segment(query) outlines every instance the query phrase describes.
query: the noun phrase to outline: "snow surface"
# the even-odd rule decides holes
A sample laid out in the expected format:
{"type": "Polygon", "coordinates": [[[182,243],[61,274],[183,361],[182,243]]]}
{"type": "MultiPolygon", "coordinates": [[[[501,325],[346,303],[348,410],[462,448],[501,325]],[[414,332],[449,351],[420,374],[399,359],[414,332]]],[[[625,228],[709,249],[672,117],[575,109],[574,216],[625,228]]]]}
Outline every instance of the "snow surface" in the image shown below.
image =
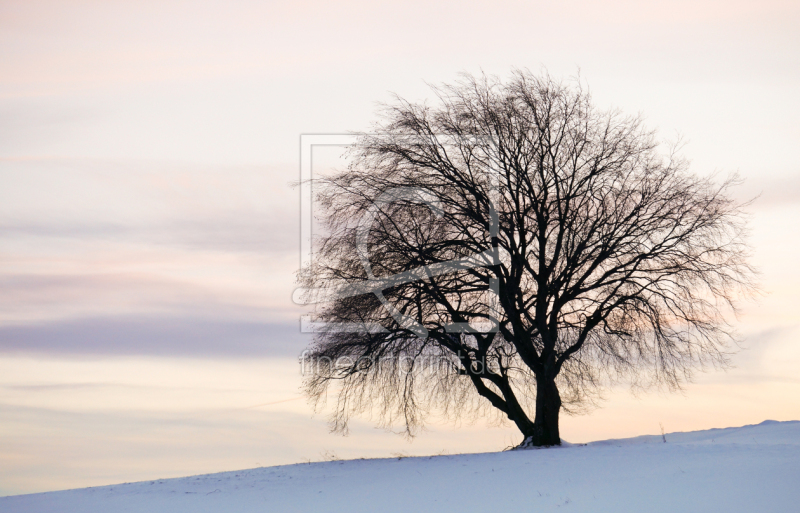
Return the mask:
{"type": "Polygon", "coordinates": [[[653,512],[800,512],[800,421],[781,422],[767,421],[755,426],[667,434],[665,444],[659,435],[564,446],[557,448],[446,456],[340,461],[279,466],[197,476],[0,498],[0,512],[75,512],[141,512],[154,513],[342,511],[350,512],[497,511],[653,512]]]}

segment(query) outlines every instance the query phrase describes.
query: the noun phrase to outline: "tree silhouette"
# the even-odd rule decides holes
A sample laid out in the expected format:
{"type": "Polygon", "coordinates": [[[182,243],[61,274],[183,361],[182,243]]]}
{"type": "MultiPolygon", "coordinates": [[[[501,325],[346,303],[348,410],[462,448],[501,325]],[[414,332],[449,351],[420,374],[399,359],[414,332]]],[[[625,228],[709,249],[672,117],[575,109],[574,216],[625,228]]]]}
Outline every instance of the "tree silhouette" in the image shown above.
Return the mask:
{"type": "Polygon", "coordinates": [[[325,323],[309,351],[305,391],[318,406],[335,394],[333,428],[344,431],[352,414],[377,414],[383,425],[402,424],[411,435],[432,411],[461,418],[498,412],[518,426],[525,445],[560,445],[559,413],[579,412],[607,383],[625,379],[638,387],[656,384],[678,389],[697,367],[726,365],[732,334],[727,318],[736,311],[736,298],[753,290],[741,208],[728,194],[733,179],[720,184],[689,172],[687,163],[671,151],[664,152],[640,118],[594,109],[589,94],[580,87],[518,70],[506,83],[493,78],[466,76],[454,85],[438,87],[435,107],[399,100],[385,108],[373,135],[362,135],[350,149],[348,169],[313,183],[325,234],[317,239],[314,261],[298,273],[307,301],[317,303],[314,318],[325,323]]]}

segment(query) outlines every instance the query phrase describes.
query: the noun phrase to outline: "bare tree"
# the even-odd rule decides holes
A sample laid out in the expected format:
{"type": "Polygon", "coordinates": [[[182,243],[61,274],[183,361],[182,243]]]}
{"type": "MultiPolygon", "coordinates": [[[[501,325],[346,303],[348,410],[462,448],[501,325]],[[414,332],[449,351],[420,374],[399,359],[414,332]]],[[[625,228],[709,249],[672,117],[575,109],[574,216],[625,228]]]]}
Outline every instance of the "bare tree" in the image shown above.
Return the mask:
{"type": "Polygon", "coordinates": [[[466,76],[456,84],[435,89],[438,100],[434,107],[399,100],[385,109],[373,135],[363,135],[351,149],[348,169],[313,183],[326,234],[318,238],[315,259],[298,274],[308,301],[318,303],[314,318],[325,323],[310,351],[305,391],[318,404],[335,394],[333,429],[345,430],[352,414],[377,413],[385,426],[400,422],[411,435],[432,411],[463,418],[496,411],[517,425],[527,445],[560,445],[559,413],[580,411],[606,383],[623,379],[639,386],[658,384],[678,389],[697,367],[726,365],[732,334],[727,316],[736,311],[735,299],[751,291],[753,271],[748,264],[741,209],[727,194],[733,180],[721,184],[691,174],[685,161],[661,147],[639,118],[595,109],[583,88],[518,70],[507,83],[493,78],[466,76]]]}

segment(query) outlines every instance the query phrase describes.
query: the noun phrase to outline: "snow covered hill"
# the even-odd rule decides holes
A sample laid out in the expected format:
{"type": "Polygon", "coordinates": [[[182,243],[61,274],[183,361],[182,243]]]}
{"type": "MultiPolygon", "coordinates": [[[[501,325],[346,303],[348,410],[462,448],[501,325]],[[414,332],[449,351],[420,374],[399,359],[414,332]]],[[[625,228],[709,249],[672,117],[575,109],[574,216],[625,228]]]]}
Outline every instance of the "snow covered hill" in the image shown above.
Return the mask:
{"type": "Polygon", "coordinates": [[[142,512],[153,513],[342,511],[347,512],[492,511],[662,512],[800,512],[800,421],[782,422],[766,421],[758,425],[666,435],[667,444],[657,435],[547,449],[415,458],[339,461],[271,467],[181,478],[0,498],[1,513],[74,512],[142,512]]]}

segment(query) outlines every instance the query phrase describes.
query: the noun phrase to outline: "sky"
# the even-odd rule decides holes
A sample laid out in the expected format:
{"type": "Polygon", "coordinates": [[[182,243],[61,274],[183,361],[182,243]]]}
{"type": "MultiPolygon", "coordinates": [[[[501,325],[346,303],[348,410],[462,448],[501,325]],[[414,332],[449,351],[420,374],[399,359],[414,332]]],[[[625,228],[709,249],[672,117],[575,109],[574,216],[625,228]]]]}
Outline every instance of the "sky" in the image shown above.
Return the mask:
{"type": "MultiPolygon", "coordinates": [[[[545,69],[558,78],[581,77],[598,107],[640,114],[666,140],[684,140],[683,152],[699,175],[738,173],[745,181],[734,192],[739,199],[757,198],[748,208],[753,255],[763,294],[745,305],[736,325],[744,340],[730,371],[700,373],[681,393],[632,393],[624,387],[608,390],[601,406],[588,415],[562,418],[562,437],[573,442],[652,433],[721,427],[800,418],[800,312],[797,227],[800,216],[800,94],[800,4],[792,1],[408,2],[36,1],[0,1],[0,495],[52,490],[323,459],[501,450],[519,441],[514,429],[482,422],[454,424],[435,419],[413,442],[360,418],[347,438],[328,432],[324,411],[315,414],[299,392],[301,377],[297,357],[310,340],[298,327],[303,309],[290,301],[300,260],[300,191],[290,185],[300,177],[301,134],[338,134],[369,129],[381,102],[391,102],[394,94],[413,101],[433,101],[429,85],[451,82],[462,72],[508,76],[513,68],[545,69]]],[[[339,147],[314,149],[320,170],[346,166],[339,147]]]]}

